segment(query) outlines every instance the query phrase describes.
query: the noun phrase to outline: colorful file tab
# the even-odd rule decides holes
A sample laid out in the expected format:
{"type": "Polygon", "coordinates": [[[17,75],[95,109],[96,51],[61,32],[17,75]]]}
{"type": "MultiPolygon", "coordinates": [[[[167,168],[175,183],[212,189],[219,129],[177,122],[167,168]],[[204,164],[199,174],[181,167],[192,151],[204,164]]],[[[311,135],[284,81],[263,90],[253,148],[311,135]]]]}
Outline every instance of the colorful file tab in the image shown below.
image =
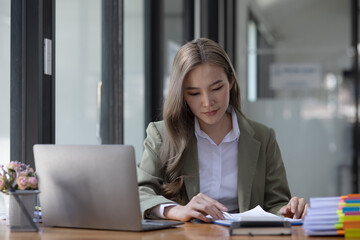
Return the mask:
{"type": "Polygon", "coordinates": [[[350,194],[345,196],[331,197],[310,198],[310,206],[304,219],[303,227],[307,235],[315,236],[343,235],[347,238],[360,238],[360,194],[350,194]]]}

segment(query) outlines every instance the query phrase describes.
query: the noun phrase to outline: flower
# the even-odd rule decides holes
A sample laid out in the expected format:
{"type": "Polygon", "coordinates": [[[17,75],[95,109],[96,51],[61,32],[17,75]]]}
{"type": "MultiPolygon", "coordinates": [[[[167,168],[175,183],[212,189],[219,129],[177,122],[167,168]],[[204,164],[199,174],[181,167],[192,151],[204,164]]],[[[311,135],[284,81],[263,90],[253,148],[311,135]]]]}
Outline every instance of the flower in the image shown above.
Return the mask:
{"type": "Polygon", "coordinates": [[[28,181],[27,178],[28,177],[20,176],[19,176],[16,181],[17,184],[19,189],[21,190],[25,190],[27,186],[28,181]]]}
{"type": "Polygon", "coordinates": [[[15,171],[15,172],[19,170],[21,167],[21,163],[16,161],[12,161],[7,165],[7,169],[10,171],[15,171]]]}
{"type": "Polygon", "coordinates": [[[5,185],[5,181],[4,176],[0,176],[0,191],[4,189],[5,185]]]}
{"type": "Polygon", "coordinates": [[[28,187],[32,189],[36,189],[37,187],[38,182],[36,177],[29,177],[27,183],[27,187],[28,187]]]}
{"type": "Polygon", "coordinates": [[[6,170],[3,165],[0,165],[0,169],[2,170],[2,174],[0,171],[0,191],[6,193],[9,191],[14,191],[18,189],[21,190],[33,190],[37,189],[38,185],[37,175],[32,168],[28,165],[16,161],[12,161],[6,166],[6,170]]]}

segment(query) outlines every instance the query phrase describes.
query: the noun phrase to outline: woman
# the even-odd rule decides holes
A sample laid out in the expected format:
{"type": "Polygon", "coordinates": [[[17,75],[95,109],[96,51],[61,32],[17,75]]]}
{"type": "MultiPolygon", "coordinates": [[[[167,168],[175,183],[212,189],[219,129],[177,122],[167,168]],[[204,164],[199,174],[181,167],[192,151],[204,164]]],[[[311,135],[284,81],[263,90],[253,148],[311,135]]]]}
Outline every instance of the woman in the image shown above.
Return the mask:
{"type": "Polygon", "coordinates": [[[164,106],[163,116],[164,121],[150,123],[147,129],[147,137],[144,143],[145,148],[142,160],[138,166],[138,179],[141,207],[144,218],[162,218],[185,221],[195,218],[210,222],[208,215],[215,219],[224,219],[223,211],[242,212],[259,205],[266,211],[294,218],[303,218],[306,212],[307,204],[303,198],[294,197],[290,199],[290,193],[280,152],[275,137],[274,131],[261,124],[245,118],[240,110],[240,92],[234,69],[226,53],[216,42],[201,37],[186,44],[180,48],[175,57],[171,74],[169,91],[164,106]]]}

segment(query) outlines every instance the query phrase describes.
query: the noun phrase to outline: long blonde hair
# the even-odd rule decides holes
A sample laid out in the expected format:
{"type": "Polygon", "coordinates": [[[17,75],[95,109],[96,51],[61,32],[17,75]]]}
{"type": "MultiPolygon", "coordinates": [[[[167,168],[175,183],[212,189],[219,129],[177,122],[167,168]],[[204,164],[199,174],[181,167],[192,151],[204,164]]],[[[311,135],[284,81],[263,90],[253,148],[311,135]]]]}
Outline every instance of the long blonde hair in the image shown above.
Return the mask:
{"type": "Polygon", "coordinates": [[[163,117],[166,129],[161,152],[160,157],[165,178],[162,188],[164,196],[176,201],[181,200],[181,189],[183,185],[183,176],[182,172],[183,168],[182,155],[190,140],[194,133],[194,115],[188,107],[183,94],[183,82],[189,72],[201,64],[206,63],[210,63],[222,66],[230,81],[234,79],[234,84],[230,91],[230,104],[237,113],[241,114],[240,99],[240,91],[235,72],[229,57],[219,44],[209,39],[203,38],[199,38],[187,43],[180,48],[175,57],[172,68],[170,79],[169,92],[164,104],[163,117]]]}

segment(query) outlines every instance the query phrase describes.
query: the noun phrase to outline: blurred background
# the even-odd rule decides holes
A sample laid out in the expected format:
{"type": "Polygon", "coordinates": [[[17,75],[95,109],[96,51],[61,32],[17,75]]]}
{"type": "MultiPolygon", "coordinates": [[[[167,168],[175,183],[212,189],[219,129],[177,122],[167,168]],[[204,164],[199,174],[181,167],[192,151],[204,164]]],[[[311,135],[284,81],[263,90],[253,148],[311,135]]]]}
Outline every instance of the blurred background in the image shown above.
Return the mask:
{"type": "MultiPolygon", "coordinates": [[[[235,67],[240,85],[243,111],[248,118],[264,123],[275,130],[286,168],[290,188],[293,195],[306,197],[341,195],[359,191],[358,181],[358,96],[358,0],[170,0],[63,0],[25,1],[0,0],[0,164],[5,164],[11,160],[19,160],[33,165],[32,145],[36,143],[81,144],[96,144],[123,143],[135,146],[137,162],[141,159],[146,127],[150,121],[160,120],[163,100],[166,95],[170,72],[174,56],[180,46],[196,37],[208,37],[220,43],[228,53],[235,67]],[[23,27],[31,30],[38,22],[32,23],[19,14],[19,9],[30,11],[40,5],[49,6],[50,12],[43,11],[40,15],[40,23],[51,22],[35,32],[26,32],[13,25],[16,19],[22,19],[23,27]],[[43,60],[43,37],[52,39],[52,75],[42,74],[43,60]],[[20,41],[26,52],[22,61],[30,70],[16,68],[17,51],[12,50],[20,41]],[[33,57],[26,50],[33,46],[37,47],[39,56],[33,57]],[[40,68],[40,74],[29,77],[33,68],[40,68]],[[28,87],[31,83],[38,87],[35,93],[28,87]],[[33,102],[27,101],[32,96],[33,102]]],[[[0,210],[4,204],[0,194],[0,210]]]]}

